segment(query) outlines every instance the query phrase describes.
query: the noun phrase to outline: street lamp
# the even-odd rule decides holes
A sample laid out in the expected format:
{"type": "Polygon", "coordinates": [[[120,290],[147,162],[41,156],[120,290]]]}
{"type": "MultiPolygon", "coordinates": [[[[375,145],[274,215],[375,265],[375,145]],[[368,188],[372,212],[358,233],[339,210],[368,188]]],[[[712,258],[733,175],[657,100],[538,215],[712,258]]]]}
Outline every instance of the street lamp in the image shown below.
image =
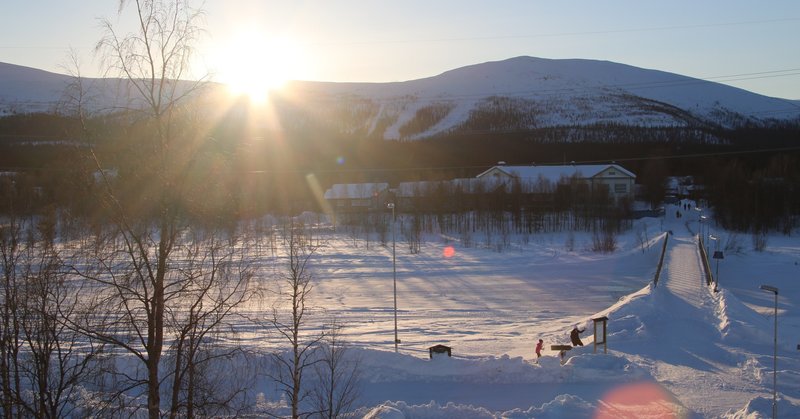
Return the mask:
{"type": "Polygon", "coordinates": [[[777,368],[777,314],[778,292],[778,288],[767,285],[761,285],[760,289],[765,291],[774,293],[775,298],[774,309],[774,344],[773,367],[773,404],[772,408],[773,412],[773,419],[777,417],[777,378],[776,374],[777,368]]]}
{"type": "Polygon", "coordinates": [[[714,279],[714,292],[718,292],[719,265],[719,261],[724,258],[723,252],[719,250],[719,238],[713,235],[709,235],[709,238],[715,242],[715,251],[712,258],[716,260],[716,271],[714,279]]]}
{"type": "MultiPolygon", "coordinates": [[[[704,229],[703,228],[703,224],[704,226],[706,219],[707,221],[707,216],[701,214],[700,219],[700,233],[702,238],[701,241],[701,245],[704,245],[706,248],[706,256],[708,252],[708,247],[706,242],[705,237],[703,234],[704,229]]],[[[707,224],[705,229],[707,232],[708,228],[707,224]]]]}
{"type": "Polygon", "coordinates": [[[397,297],[396,274],[396,255],[395,216],[395,203],[388,203],[387,208],[392,210],[392,238],[393,242],[392,251],[393,273],[393,289],[394,311],[394,336],[395,352],[398,353],[398,346],[399,342],[398,335],[397,308],[397,297]]]}

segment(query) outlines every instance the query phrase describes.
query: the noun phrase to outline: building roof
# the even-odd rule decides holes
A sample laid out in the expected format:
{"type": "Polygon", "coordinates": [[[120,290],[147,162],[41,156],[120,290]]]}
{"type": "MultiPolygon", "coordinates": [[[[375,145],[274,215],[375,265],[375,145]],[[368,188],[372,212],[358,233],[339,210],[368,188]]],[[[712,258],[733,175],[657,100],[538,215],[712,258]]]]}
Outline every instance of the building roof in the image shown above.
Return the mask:
{"type": "Polygon", "coordinates": [[[509,176],[516,177],[525,180],[535,180],[544,179],[555,183],[564,178],[569,178],[575,176],[582,178],[591,178],[596,176],[605,170],[611,168],[615,168],[625,175],[635,179],[636,175],[620,166],[616,164],[602,164],[598,165],[569,165],[547,166],[535,166],[531,165],[521,166],[507,166],[503,165],[495,166],[478,175],[479,178],[485,175],[495,169],[501,171],[509,176]]]}
{"type": "Polygon", "coordinates": [[[324,199],[364,199],[373,197],[375,195],[384,191],[388,188],[388,183],[363,183],[359,184],[334,184],[324,193],[324,199]]]}

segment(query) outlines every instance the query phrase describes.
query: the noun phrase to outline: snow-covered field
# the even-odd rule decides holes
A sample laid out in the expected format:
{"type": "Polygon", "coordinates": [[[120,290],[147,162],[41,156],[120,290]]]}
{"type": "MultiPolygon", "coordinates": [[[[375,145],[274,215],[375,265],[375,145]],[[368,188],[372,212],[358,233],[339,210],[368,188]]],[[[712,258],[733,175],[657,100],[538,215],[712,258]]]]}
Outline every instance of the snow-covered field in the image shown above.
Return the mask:
{"type": "MultiPolygon", "coordinates": [[[[396,259],[399,353],[394,352],[392,247],[356,240],[343,234],[329,235],[311,261],[315,287],[312,295],[313,317],[334,317],[345,325],[344,336],[361,362],[363,388],[356,413],[371,418],[481,418],[664,417],[770,417],[772,413],[774,295],[758,289],[762,283],[779,287],[779,319],[777,384],[779,417],[800,417],[800,297],[800,243],[796,236],[770,235],[765,252],[754,252],[749,235],[736,235],[712,228],[726,254],[719,266],[719,293],[705,286],[697,244],[698,213],[690,210],[678,220],[673,206],[665,219],[640,219],[629,232],[618,236],[618,250],[611,254],[593,253],[589,234],[540,234],[514,239],[502,252],[484,246],[460,247],[457,241],[429,237],[419,254],[410,254],[404,242],[397,241],[396,259]],[[569,351],[564,366],[549,345],[569,343],[568,334],[573,326],[587,327],[582,339],[587,346],[569,351]],[[592,317],[608,316],[608,353],[592,353],[592,317]],[[659,285],[651,286],[667,230],[671,232],[659,285]],[[453,356],[428,358],[428,347],[439,343],[453,347],[453,356]],[[545,341],[544,356],[535,364],[534,346],[539,337],[545,341]]],[[[258,384],[268,402],[278,402],[274,388],[266,379],[258,384]]],[[[250,344],[269,344],[269,336],[252,335],[250,344]]]]}

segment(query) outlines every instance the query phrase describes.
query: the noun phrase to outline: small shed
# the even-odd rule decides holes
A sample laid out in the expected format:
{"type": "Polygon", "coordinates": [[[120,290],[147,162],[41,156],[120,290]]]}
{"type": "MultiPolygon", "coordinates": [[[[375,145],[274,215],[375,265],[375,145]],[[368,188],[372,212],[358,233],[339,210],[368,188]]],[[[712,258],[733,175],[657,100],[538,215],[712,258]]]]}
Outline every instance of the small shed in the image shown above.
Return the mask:
{"type": "Polygon", "coordinates": [[[428,348],[429,350],[429,356],[431,360],[434,356],[434,354],[442,354],[446,353],[448,357],[451,357],[451,354],[452,348],[448,346],[440,344],[438,344],[428,348]]]}

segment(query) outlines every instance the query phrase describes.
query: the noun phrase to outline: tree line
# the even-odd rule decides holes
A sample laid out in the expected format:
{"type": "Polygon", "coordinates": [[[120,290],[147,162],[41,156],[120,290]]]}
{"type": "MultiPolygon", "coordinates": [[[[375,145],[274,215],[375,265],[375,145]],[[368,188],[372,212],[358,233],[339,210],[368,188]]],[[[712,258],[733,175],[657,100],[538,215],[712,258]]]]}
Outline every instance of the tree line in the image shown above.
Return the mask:
{"type": "Polygon", "coordinates": [[[417,253],[426,234],[455,238],[462,247],[471,247],[479,243],[501,252],[510,246],[512,237],[528,240],[530,236],[541,233],[568,231],[592,232],[594,239],[593,250],[607,252],[616,250],[616,235],[632,224],[632,199],[613,200],[606,185],[591,185],[577,176],[553,182],[543,179],[532,181],[514,179],[505,184],[493,185],[479,181],[466,186],[457,182],[446,181],[417,183],[411,191],[403,191],[402,195],[388,196],[375,209],[350,212],[337,212],[334,216],[336,228],[348,233],[354,239],[362,238],[369,247],[370,238],[376,235],[382,246],[386,244],[392,221],[386,203],[394,203],[401,238],[407,241],[410,253],[417,253]]]}
{"type": "Polygon", "coordinates": [[[231,165],[223,164],[227,151],[209,138],[203,115],[190,100],[201,86],[175,82],[186,72],[193,44],[199,33],[201,12],[178,0],[123,0],[120,11],[133,9],[139,24],[134,32],[120,32],[110,20],[103,21],[104,34],[97,47],[110,65],[137,93],[144,105],[101,118],[91,118],[79,76],[67,111],[80,131],[81,144],[64,157],[71,170],[44,170],[2,176],[3,216],[0,222],[0,252],[3,270],[0,299],[0,395],[4,417],[128,416],[179,417],[256,415],[303,417],[337,417],[347,411],[357,392],[357,365],[346,353],[335,322],[325,328],[309,327],[308,295],[314,287],[308,266],[315,247],[305,226],[286,221],[280,233],[279,276],[259,279],[250,259],[260,245],[243,244],[241,231],[217,219],[228,196],[231,165]],[[257,353],[229,343],[235,321],[274,331],[283,337],[284,345],[270,352],[273,361],[264,368],[288,403],[288,412],[281,407],[257,405],[251,386],[260,368],[253,368],[257,353]],[[244,306],[259,297],[271,302],[271,311],[248,316],[244,306]],[[118,134],[119,141],[105,141],[109,131],[118,134]],[[116,125],[110,128],[100,122],[112,117],[116,125]]]}
{"type": "Polygon", "coordinates": [[[754,167],[746,161],[739,159],[724,161],[711,160],[705,173],[706,190],[705,195],[715,212],[715,220],[727,229],[758,234],[775,231],[789,234],[800,225],[800,194],[798,190],[800,183],[800,160],[797,154],[787,154],[770,157],[764,167],[754,167]]]}

